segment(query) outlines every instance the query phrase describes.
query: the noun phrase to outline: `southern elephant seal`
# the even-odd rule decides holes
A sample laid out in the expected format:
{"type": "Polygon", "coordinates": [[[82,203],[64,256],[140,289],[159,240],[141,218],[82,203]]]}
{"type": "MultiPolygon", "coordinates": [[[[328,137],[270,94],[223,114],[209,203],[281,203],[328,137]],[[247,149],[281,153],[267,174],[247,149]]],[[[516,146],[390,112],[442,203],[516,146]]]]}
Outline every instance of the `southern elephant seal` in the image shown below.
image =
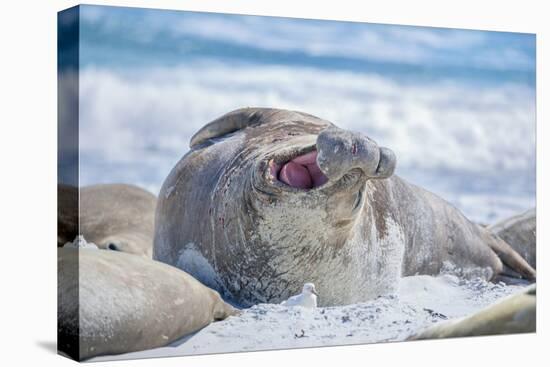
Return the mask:
{"type": "MultiPolygon", "coordinates": [[[[60,237],[58,233],[58,246],[62,246],[66,242],[73,241],[77,235],[83,235],[86,241],[94,243],[100,248],[126,252],[151,258],[154,230],[154,219],[156,203],[156,197],[147,191],[136,186],[124,184],[99,184],[80,188],[80,199],[77,203],[79,210],[74,210],[69,207],[64,210],[61,204],[66,203],[65,205],[74,204],[74,200],[68,200],[60,201],[60,213],[73,213],[71,217],[58,215],[58,227],[61,227],[60,221],[71,223],[66,217],[72,218],[76,214],[79,220],[79,232],[75,224],[73,234],[68,230],[62,232],[64,241],[60,243],[60,237]]],[[[58,188],[59,198],[74,197],[73,191],[78,194],[77,188],[70,192],[63,188],[58,188]]],[[[66,223],[61,228],[69,227],[66,223]]]]}
{"type": "Polygon", "coordinates": [[[117,354],[164,346],[177,339],[201,329],[215,320],[221,320],[235,313],[235,309],[223,301],[217,292],[206,287],[185,272],[165,264],[131,254],[112,251],[85,249],[81,250],[60,248],[58,252],[58,267],[59,271],[58,288],[60,303],[58,307],[59,349],[73,358],[79,360],[87,359],[95,356],[117,354]]]}
{"type": "Polygon", "coordinates": [[[367,136],[340,129],[328,121],[300,112],[262,108],[246,108],[231,112],[205,126],[191,138],[191,150],[176,164],[163,184],[157,204],[153,258],[185,270],[235,303],[246,306],[261,302],[280,302],[299,290],[305,282],[315,282],[321,306],[350,304],[367,300],[394,290],[400,276],[419,274],[437,274],[447,261],[460,268],[479,270],[489,278],[500,272],[504,262],[526,277],[535,278],[535,271],[502,240],[466,219],[457,209],[437,196],[393,175],[396,159],[391,149],[380,147],[367,136]]]}
{"type": "Polygon", "coordinates": [[[532,267],[536,269],[536,209],[534,208],[520,214],[503,220],[493,225],[489,226],[489,230],[490,230],[504,240],[528,262],[532,267]]]}
{"type": "Polygon", "coordinates": [[[417,340],[477,336],[499,335],[506,334],[531,333],[536,331],[536,285],[532,285],[526,290],[520,293],[508,297],[472,315],[467,317],[438,324],[411,337],[407,340],[417,340]]]}

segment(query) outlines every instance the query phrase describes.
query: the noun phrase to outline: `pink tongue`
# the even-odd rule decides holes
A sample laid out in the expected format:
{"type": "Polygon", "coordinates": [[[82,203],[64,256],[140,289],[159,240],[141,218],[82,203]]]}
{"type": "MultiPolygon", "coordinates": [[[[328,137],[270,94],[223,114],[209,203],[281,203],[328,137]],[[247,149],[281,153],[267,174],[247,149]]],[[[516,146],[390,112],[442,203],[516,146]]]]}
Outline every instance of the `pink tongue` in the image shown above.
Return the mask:
{"type": "Polygon", "coordinates": [[[307,189],[320,186],[328,181],[328,179],[322,172],[316,162],[317,154],[316,150],[311,152],[297,157],[283,165],[279,173],[279,180],[292,187],[307,189]]]}
{"type": "Polygon", "coordinates": [[[307,168],[291,161],[285,164],[284,164],[280,172],[279,179],[288,185],[292,187],[307,189],[312,187],[312,180],[307,168]]]}

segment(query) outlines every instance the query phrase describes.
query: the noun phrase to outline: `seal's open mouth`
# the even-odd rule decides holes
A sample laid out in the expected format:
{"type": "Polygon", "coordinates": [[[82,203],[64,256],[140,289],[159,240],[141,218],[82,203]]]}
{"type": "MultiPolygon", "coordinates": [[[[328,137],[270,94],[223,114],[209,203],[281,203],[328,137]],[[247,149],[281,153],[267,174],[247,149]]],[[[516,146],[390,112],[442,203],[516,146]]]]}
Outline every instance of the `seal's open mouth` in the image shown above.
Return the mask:
{"type": "Polygon", "coordinates": [[[317,162],[318,151],[314,150],[307,153],[299,155],[281,164],[276,163],[272,160],[269,164],[270,170],[272,177],[285,184],[291,187],[303,189],[310,189],[318,187],[326,183],[328,180],[327,176],[322,172],[317,162]]]}

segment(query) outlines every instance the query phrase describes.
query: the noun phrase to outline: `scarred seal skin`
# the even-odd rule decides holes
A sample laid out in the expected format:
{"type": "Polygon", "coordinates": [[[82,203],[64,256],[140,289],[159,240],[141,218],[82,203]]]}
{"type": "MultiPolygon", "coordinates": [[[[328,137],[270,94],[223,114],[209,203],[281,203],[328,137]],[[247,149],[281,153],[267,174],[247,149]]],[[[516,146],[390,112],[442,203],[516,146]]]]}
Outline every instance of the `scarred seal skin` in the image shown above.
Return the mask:
{"type": "Polygon", "coordinates": [[[164,346],[186,335],[194,332],[217,320],[222,320],[236,313],[235,309],[223,301],[217,292],[206,287],[192,277],[179,269],[139,256],[121,252],[91,249],[58,248],[58,291],[60,295],[58,309],[59,349],[76,360],[84,360],[95,356],[119,354],[164,346]]]}
{"type": "Polygon", "coordinates": [[[330,122],[302,112],[264,108],[244,108],[229,113],[204,126],[191,140],[191,150],[176,164],[163,184],[157,203],[153,258],[183,269],[233,302],[245,306],[263,302],[279,302],[298,292],[305,282],[316,284],[320,306],[341,305],[364,301],[394,291],[400,277],[417,274],[437,274],[446,263],[491,279],[502,271],[504,262],[526,278],[535,278],[535,271],[501,239],[465,218],[457,209],[442,199],[393,175],[397,160],[391,149],[381,147],[367,136],[339,128],[330,122]]]}

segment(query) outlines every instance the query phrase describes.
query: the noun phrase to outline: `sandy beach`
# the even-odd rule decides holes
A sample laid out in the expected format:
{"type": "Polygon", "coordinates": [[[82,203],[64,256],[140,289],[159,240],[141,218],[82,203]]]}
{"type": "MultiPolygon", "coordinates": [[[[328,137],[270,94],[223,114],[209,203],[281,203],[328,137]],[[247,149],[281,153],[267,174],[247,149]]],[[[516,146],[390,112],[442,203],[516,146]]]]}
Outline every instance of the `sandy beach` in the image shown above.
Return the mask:
{"type": "Polygon", "coordinates": [[[273,304],[262,304],[243,310],[240,315],[230,317],[223,321],[213,323],[194,334],[183,338],[165,347],[113,356],[103,356],[94,358],[89,361],[118,360],[174,356],[313,347],[402,341],[414,334],[437,323],[470,315],[494,303],[498,300],[522,290],[524,286],[496,284],[479,279],[466,280],[450,274],[444,274],[436,277],[420,275],[402,278],[397,294],[379,298],[368,302],[344,306],[309,309],[298,307],[289,307],[273,304]]]}

